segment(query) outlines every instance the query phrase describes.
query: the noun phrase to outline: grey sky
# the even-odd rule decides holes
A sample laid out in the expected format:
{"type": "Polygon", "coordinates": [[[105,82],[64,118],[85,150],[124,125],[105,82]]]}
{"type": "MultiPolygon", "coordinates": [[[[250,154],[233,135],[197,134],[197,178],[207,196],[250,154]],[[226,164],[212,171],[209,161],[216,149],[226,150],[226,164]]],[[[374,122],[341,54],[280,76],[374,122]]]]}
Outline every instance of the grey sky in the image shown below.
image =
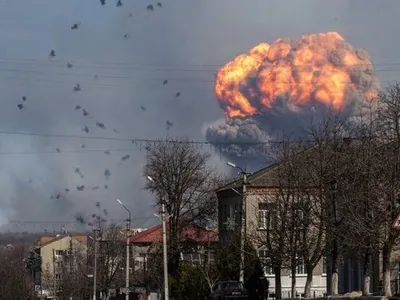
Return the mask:
{"type": "MultiPolygon", "coordinates": [[[[398,78],[398,68],[392,64],[399,62],[397,33],[400,23],[396,14],[400,7],[400,1],[347,0],[329,1],[316,0],[288,1],[273,1],[205,0],[201,1],[171,0],[164,2],[152,12],[146,10],[147,1],[123,1],[124,7],[116,7],[112,0],[103,8],[97,0],[50,0],[12,0],[0,2],[0,83],[2,107],[0,111],[0,130],[76,135],[87,135],[81,130],[86,124],[90,130],[89,135],[99,136],[156,139],[166,135],[166,120],[174,122],[169,134],[186,135],[195,140],[204,140],[204,124],[223,118],[223,113],[213,95],[214,70],[241,52],[245,52],[261,41],[270,42],[279,37],[298,37],[303,34],[337,31],[354,46],[366,49],[376,64],[390,64],[377,66],[379,79],[384,83],[398,78]],[[91,114],[86,118],[74,108],[79,104],[91,114]],[[24,110],[19,111],[17,107],[23,95],[27,97],[24,110]],[[95,126],[96,121],[104,122],[107,128],[103,130],[95,126]],[[78,83],[82,86],[82,92],[74,93],[73,86],[78,83]],[[49,62],[48,55],[53,48],[57,56],[49,62]],[[76,22],[82,23],[76,31],[69,28],[76,22]],[[70,70],[66,66],[68,61],[74,65],[70,70]],[[168,85],[163,85],[164,78],[169,80],[168,85]],[[143,104],[148,111],[140,110],[143,104]]],[[[95,203],[99,201],[103,207],[109,210],[111,218],[122,219],[126,212],[114,201],[118,196],[131,207],[133,215],[144,219],[137,219],[136,225],[154,222],[151,195],[141,190],[144,184],[141,174],[144,153],[138,150],[115,152],[106,157],[102,152],[63,153],[63,150],[79,150],[82,143],[89,149],[104,149],[133,148],[130,142],[103,141],[6,135],[1,135],[0,152],[41,152],[61,148],[61,153],[49,154],[0,155],[0,191],[0,223],[6,220],[42,220],[46,221],[69,220],[78,212],[88,215],[96,211],[95,203]],[[76,186],[81,183],[88,187],[86,192],[76,192],[76,186]],[[104,177],[104,168],[109,168],[112,174],[108,182],[104,177]],[[86,178],[82,179],[74,171],[78,166],[86,178]],[[61,199],[49,199],[56,192],[62,193],[61,199]],[[129,153],[132,158],[121,163],[121,157],[129,153]],[[89,191],[90,187],[99,185],[99,191],[89,191]],[[71,188],[70,192],[65,195],[64,188],[71,188]],[[108,191],[102,187],[108,183],[108,191]]]]}

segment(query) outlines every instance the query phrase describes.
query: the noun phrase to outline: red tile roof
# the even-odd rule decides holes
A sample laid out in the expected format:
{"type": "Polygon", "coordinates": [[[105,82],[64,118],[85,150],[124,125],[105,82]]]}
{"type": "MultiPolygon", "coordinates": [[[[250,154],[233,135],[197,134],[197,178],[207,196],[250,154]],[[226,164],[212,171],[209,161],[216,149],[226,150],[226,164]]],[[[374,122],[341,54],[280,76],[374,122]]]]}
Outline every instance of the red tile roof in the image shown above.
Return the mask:
{"type": "MultiPolygon", "coordinates": [[[[191,224],[193,225],[188,225],[183,228],[181,236],[181,239],[190,239],[199,243],[216,242],[218,241],[218,233],[215,231],[206,229],[202,227],[191,224]]],[[[147,243],[162,242],[162,225],[157,225],[135,235],[131,236],[130,241],[132,243],[147,243]]],[[[167,225],[167,233],[168,231],[168,223],[167,225]]]]}

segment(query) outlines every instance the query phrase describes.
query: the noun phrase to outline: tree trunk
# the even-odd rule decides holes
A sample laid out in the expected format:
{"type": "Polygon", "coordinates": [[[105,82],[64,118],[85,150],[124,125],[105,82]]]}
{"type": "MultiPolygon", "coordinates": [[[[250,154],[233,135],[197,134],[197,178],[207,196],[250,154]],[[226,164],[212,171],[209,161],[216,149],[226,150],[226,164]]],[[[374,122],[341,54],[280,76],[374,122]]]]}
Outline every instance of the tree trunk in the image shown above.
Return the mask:
{"type": "Polygon", "coordinates": [[[383,272],[383,295],[386,296],[392,296],[391,287],[391,277],[390,262],[390,258],[391,250],[388,244],[385,244],[383,248],[382,258],[383,272]]]}
{"type": "Polygon", "coordinates": [[[334,295],[338,295],[339,293],[338,285],[339,281],[338,268],[339,270],[339,260],[337,240],[336,239],[333,241],[332,256],[332,269],[331,288],[331,294],[334,295]]]}
{"type": "Polygon", "coordinates": [[[282,299],[282,292],[281,275],[281,266],[279,266],[274,268],[275,278],[275,299],[282,299]]]}
{"type": "Polygon", "coordinates": [[[371,266],[372,256],[371,249],[368,247],[365,254],[364,266],[364,270],[363,279],[364,277],[363,286],[363,296],[367,296],[370,294],[371,274],[371,266]]]}
{"type": "Polygon", "coordinates": [[[291,298],[294,299],[296,298],[297,291],[296,288],[296,264],[292,262],[291,271],[291,298]]]}
{"type": "Polygon", "coordinates": [[[311,266],[306,266],[307,270],[307,275],[306,282],[304,290],[304,296],[306,299],[310,299],[311,297],[311,288],[313,276],[313,267],[311,266]]]}

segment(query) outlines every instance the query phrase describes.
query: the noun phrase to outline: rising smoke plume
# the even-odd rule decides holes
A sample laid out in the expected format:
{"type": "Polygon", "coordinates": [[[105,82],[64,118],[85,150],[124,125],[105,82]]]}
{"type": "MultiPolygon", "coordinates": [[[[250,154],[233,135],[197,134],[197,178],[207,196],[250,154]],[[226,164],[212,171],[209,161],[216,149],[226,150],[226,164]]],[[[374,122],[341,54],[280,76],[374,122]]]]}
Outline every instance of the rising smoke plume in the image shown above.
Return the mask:
{"type": "Polygon", "coordinates": [[[315,119],[328,109],[352,114],[365,102],[375,97],[378,89],[378,82],[374,77],[374,69],[366,50],[354,48],[336,32],[329,32],[303,36],[297,41],[286,39],[279,39],[271,44],[261,43],[250,50],[248,54],[241,54],[218,70],[215,81],[215,93],[220,106],[225,112],[225,123],[216,125],[210,125],[206,130],[206,139],[213,144],[228,143],[238,143],[221,149],[226,156],[237,159],[244,158],[248,160],[260,158],[260,146],[243,145],[243,143],[252,143],[267,142],[283,132],[298,135],[311,119],[315,119]]]}

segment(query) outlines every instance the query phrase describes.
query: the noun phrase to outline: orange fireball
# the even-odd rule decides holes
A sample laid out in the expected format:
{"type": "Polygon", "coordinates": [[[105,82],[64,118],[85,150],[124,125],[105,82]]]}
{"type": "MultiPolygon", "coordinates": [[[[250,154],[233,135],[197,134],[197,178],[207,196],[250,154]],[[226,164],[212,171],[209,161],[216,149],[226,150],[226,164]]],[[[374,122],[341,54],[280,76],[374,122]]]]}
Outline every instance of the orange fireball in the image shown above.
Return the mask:
{"type": "Polygon", "coordinates": [[[367,99],[375,95],[377,86],[372,75],[372,64],[368,55],[364,50],[355,49],[336,32],[328,32],[303,36],[297,41],[279,39],[270,45],[262,43],[251,49],[248,54],[241,54],[218,70],[215,81],[215,93],[219,102],[228,117],[244,117],[264,113],[272,109],[278,101],[286,103],[287,107],[294,111],[298,111],[310,104],[321,103],[338,110],[360,98],[367,99]]]}

